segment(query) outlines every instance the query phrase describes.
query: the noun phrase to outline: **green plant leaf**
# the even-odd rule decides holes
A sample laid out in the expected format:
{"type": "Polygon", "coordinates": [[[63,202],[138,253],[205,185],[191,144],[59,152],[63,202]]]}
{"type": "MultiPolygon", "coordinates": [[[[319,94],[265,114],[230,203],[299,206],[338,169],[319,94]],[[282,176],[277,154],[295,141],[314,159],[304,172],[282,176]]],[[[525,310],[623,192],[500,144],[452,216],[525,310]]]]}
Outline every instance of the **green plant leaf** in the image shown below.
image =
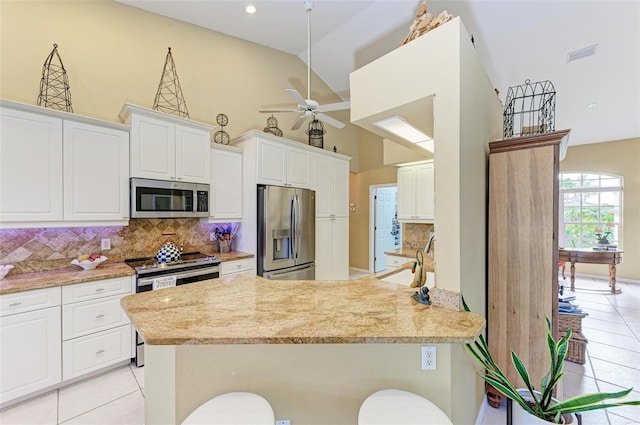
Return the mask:
{"type": "Polygon", "coordinates": [[[511,350],[511,356],[512,362],[516,370],[524,382],[536,404],[539,404],[539,401],[535,394],[534,390],[530,382],[530,377],[528,372],[524,364],[521,360],[513,350],[511,350]]]}

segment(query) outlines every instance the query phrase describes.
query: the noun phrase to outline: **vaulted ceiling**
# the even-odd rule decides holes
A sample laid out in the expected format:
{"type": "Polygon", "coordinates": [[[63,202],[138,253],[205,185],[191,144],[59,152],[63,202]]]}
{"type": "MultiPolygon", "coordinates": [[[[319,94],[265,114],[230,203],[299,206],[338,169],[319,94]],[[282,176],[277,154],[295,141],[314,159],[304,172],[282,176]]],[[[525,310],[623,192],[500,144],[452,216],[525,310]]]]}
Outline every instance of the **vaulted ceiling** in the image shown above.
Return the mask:
{"type": "MultiPolygon", "coordinates": [[[[556,129],[572,128],[570,145],[640,137],[640,1],[537,0],[529,1],[460,0],[456,1],[428,1],[429,12],[436,15],[444,10],[461,17],[465,26],[474,39],[477,52],[491,81],[499,91],[503,103],[509,87],[523,84],[527,79],[532,82],[550,80],[556,89],[556,129]],[[568,62],[568,53],[595,45],[595,55],[568,62]]],[[[419,0],[395,0],[361,1],[316,0],[311,11],[311,68],[336,93],[344,99],[349,99],[349,73],[398,47],[413,20],[419,0]]],[[[212,0],[116,0],[126,4],[290,53],[307,62],[307,16],[303,0],[212,0]],[[257,7],[257,13],[250,15],[243,10],[249,2],[257,7]]]]}

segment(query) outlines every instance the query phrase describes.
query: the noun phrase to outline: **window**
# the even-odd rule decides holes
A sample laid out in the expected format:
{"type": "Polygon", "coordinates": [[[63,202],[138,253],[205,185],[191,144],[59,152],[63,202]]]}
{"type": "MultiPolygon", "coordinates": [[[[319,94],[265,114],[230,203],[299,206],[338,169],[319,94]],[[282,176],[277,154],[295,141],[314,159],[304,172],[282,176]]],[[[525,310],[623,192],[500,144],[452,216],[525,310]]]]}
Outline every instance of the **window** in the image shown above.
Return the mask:
{"type": "Polygon", "coordinates": [[[570,248],[590,248],[606,241],[621,248],[622,204],[622,178],[617,176],[603,174],[572,172],[574,173],[560,173],[560,195],[559,246],[570,248]]]}

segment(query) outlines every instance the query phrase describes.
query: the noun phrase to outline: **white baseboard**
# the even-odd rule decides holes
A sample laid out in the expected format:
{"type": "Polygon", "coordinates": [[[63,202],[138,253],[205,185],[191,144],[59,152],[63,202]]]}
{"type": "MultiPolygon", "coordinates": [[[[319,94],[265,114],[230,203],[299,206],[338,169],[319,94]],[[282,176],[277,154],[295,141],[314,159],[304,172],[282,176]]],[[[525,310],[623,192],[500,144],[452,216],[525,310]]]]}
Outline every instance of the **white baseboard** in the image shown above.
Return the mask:
{"type": "Polygon", "coordinates": [[[484,417],[486,410],[487,404],[488,406],[487,395],[485,391],[485,394],[482,400],[480,409],[479,410],[476,420],[475,425],[482,425],[484,418],[484,417]]]}
{"type": "MultiPolygon", "coordinates": [[[[609,280],[609,276],[594,275],[579,273],[575,273],[575,277],[589,278],[601,280],[608,282],[609,280]]],[[[623,282],[627,283],[640,284],[640,280],[631,279],[623,278],[616,277],[616,282],[623,282]]],[[[567,281],[569,281],[570,277],[569,273],[564,274],[567,276],[567,281]]],[[[562,278],[560,274],[560,278],[562,281],[562,278]]]]}

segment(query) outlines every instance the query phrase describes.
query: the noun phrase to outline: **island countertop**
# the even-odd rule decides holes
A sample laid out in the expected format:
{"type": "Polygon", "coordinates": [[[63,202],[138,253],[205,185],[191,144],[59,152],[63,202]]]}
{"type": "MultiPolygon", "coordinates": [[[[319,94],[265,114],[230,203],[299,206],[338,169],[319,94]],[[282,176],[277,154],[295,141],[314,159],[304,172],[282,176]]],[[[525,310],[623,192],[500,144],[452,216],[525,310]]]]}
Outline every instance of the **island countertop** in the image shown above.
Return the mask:
{"type": "Polygon", "coordinates": [[[483,329],[486,320],[480,315],[420,304],[412,299],[415,288],[383,282],[372,277],[351,281],[291,281],[269,280],[255,275],[239,274],[171,288],[130,295],[121,300],[122,305],[146,343],[152,345],[254,344],[431,343],[471,343],[483,329]]]}

